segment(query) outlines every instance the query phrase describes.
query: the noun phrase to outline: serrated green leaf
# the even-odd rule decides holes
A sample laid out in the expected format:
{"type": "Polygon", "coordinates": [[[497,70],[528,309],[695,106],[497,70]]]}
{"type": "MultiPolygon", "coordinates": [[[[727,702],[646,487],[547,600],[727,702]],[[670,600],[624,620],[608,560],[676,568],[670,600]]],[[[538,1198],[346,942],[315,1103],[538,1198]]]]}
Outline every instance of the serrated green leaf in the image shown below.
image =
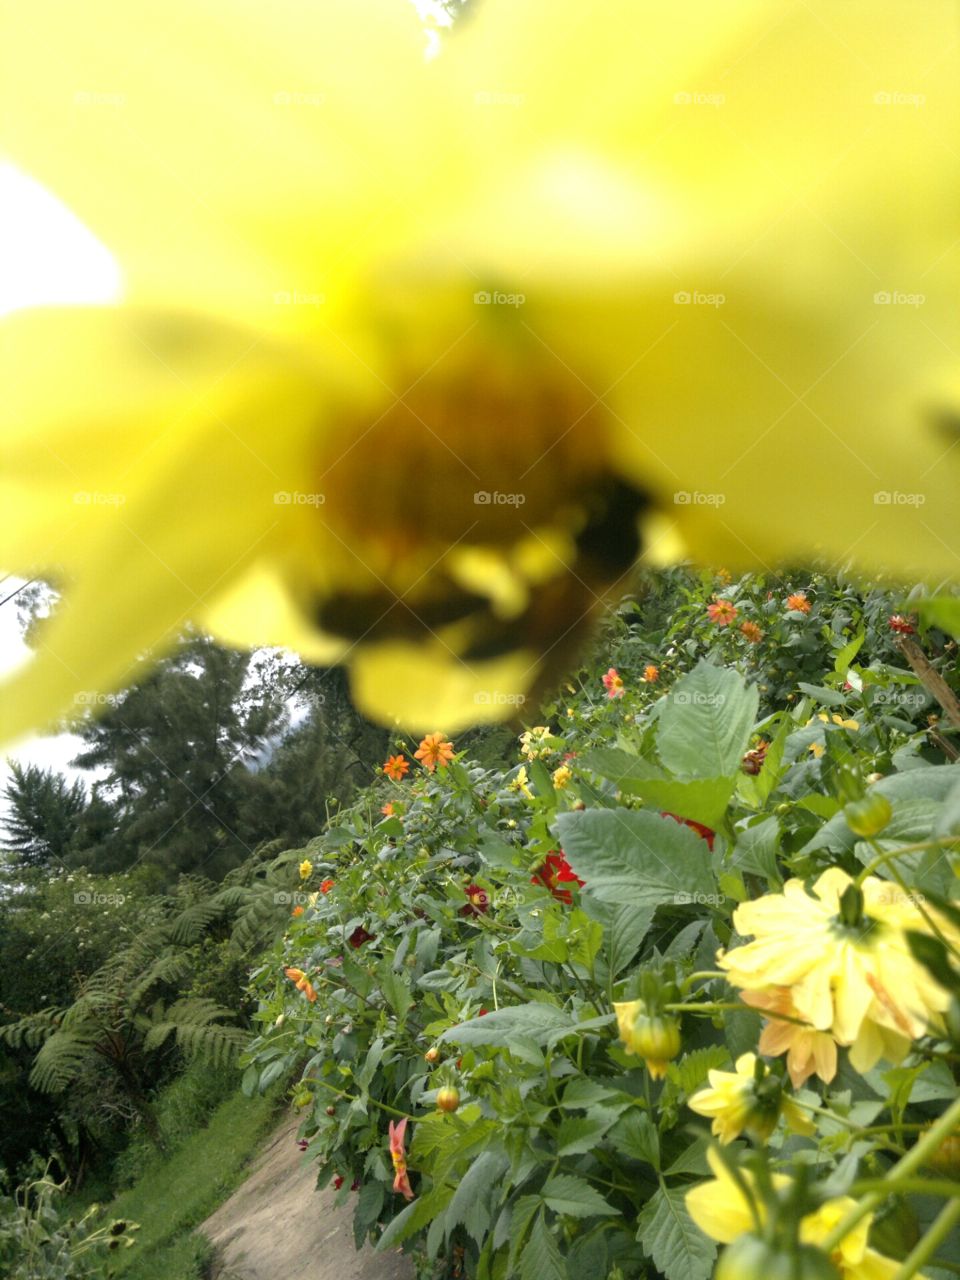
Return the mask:
{"type": "Polygon", "coordinates": [[[443,1185],[435,1187],[425,1195],[418,1197],[407,1205],[401,1212],[388,1223],[376,1246],[377,1252],[384,1252],[420,1231],[445,1210],[454,1193],[454,1188],[443,1185]]]}
{"type": "Polygon", "coordinates": [[[639,1216],[637,1238],[645,1252],[668,1280],[705,1280],[710,1275],[716,1253],[716,1244],[705,1236],[696,1226],[686,1209],[684,1191],[673,1188],[661,1187],[646,1205],[639,1216]]]}
{"type": "Polygon", "coordinates": [[[520,1280],[568,1280],[568,1274],[554,1236],[546,1226],[543,1217],[539,1216],[534,1221],[529,1238],[521,1257],[520,1280]]]}
{"type": "Polygon", "coordinates": [[[635,958],[652,923],[656,908],[652,905],[640,909],[632,905],[622,905],[617,908],[607,929],[607,952],[608,962],[614,977],[618,976],[635,958]]]}
{"type": "Polygon", "coordinates": [[[508,1048],[512,1039],[526,1039],[537,1045],[546,1044],[554,1034],[570,1031],[575,1025],[569,1014],[553,1005],[539,1002],[531,1002],[523,1005],[513,1006],[496,1011],[450,1028],[439,1038],[443,1041],[451,1040],[462,1045],[483,1045],[508,1048]]]}
{"type": "Polygon", "coordinates": [[[641,1160],[659,1169],[659,1135],[649,1115],[635,1107],[622,1117],[608,1135],[611,1143],[620,1151],[632,1158],[641,1160]]]}
{"type": "Polygon", "coordinates": [[[660,714],[657,732],[657,750],[664,767],[680,778],[701,778],[736,777],[756,719],[759,699],[756,686],[748,686],[742,676],[733,669],[715,666],[703,658],[694,669],[674,685],[660,714]]]}
{"type": "Polygon", "coordinates": [[[716,895],[716,884],[704,841],[687,826],[649,811],[589,810],[560,814],[557,824],[566,856],[575,872],[587,882],[584,892],[617,904],[628,902],[639,910],[669,902],[689,902],[699,895],[716,895]]]}
{"type": "Polygon", "coordinates": [[[510,1242],[508,1270],[512,1272],[513,1266],[517,1256],[524,1244],[529,1226],[534,1216],[543,1204],[539,1195],[526,1195],[518,1198],[513,1204],[510,1222],[510,1242]]]}
{"type": "Polygon", "coordinates": [[[578,1218],[585,1218],[593,1216],[615,1216],[619,1214],[593,1186],[584,1179],[574,1175],[561,1174],[549,1179],[542,1189],[541,1194],[546,1204],[557,1214],[578,1218]]]}
{"type": "Polygon", "coordinates": [[[480,1246],[491,1222],[490,1191],[509,1166],[508,1157],[502,1151],[488,1150],[480,1154],[472,1163],[464,1174],[445,1214],[444,1225],[447,1237],[455,1226],[462,1223],[475,1242],[480,1246]]]}
{"type": "Polygon", "coordinates": [[[557,1155],[561,1156],[579,1154],[592,1150],[606,1131],[610,1128],[616,1118],[616,1114],[603,1112],[598,1106],[592,1114],[585,1117],[565,1117],[559,1127],[557,1137],[557,1155]]]}

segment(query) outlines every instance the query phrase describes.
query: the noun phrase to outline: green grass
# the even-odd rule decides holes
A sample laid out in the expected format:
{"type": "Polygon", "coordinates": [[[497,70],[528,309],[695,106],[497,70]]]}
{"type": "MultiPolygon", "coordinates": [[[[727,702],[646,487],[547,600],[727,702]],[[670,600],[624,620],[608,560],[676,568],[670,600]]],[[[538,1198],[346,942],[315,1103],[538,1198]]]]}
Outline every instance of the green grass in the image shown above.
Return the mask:
{"type": "Polygon", "coordinates": [[[111,1257],[117,1273],[129,1280],[195,1280],[203,1275],[211,1250],[204,1238],[193,1234],[193,1228],[203,1221],[243,1179],[244,1169],[276,1121],[282,1093],[272,1089],[266,1096],[250,1099],[237,1092],[229,1096],[214,1110],[206,1127],[194,1132],[166,1159],[158,1158],[147,1166],[135,1184],[107,1206],[106,1215],[140,1223],[136,1246],[111,1257]]]}

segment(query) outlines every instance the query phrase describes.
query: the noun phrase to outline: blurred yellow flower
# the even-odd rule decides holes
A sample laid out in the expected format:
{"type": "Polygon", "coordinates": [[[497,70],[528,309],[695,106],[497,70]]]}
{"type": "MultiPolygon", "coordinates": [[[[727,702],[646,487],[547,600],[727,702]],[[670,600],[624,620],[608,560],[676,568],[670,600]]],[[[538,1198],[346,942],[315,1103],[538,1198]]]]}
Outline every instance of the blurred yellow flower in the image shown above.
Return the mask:
{"type": "Polygon", "coordinates": [[[400,0],[278,0],[271,4],[41,0],[42,19],[8,16],[0,94],[0,152],[50,188],[116,256],[124,282],[117,304],[26,309],[4,320],[0,372],[3,388],[2,568],[51,578],[64,594],[33,661],[2,690],[7,739],[90,704],[84,693],[116,689],[192,621],[232,644],[290,646],[311,663],[348,662],[361,709],[415,731],[503,718],[550,680],[642,551],[651,562],[687,555],[732,566],[801,561],[815,552],[902,574],[954,576],[960,329],[956,203],[960,73],[953,4],[933,0],[919,13],[897,1],[688,0],[681,11],[650,0],[611,0],[602,20],[575,0],[485,0],[429,63],[414,8],[400,0]],[[901,101],[900,85],[922,85],[923,111],[901,101]]]}
{"type": "MultiPolygon", "coordinates": [[[[685,1201],[687,1209],[697,1226],[714,1240],[727,1245],[755,1227],[753,1215],[741,1189],[715,1151],[709,1150],[706,1155],[715,1178],[694,1187],[686,1193],[685,1201]]],[[[901,1265],[870,1248],[867,1242],[873,1214],[866,1214],[832,1252],[831,1257],[843,1280],[892,1280],[901,1265]]],[[[802,1244],[821,1245],[856,1203],[851,1197],[839,1197],[828,1201],[819,1208],[801,1219],[798,1234],[802,1244]]],[[[789,1186],[790,1178],[781,1174],[772,1174],[774,1189],[781,1191],[789,1186]]],[[[756,1192],[756,1182],[749,1170],[741,1170],[740,1174],[750,1192],[756,1192]]],[[[762,1225],[767,1217],[765,1205],[759,1194],[754,1194],[754,1200],[762,1225]]]]}
{"type": "Polygon", "coordinates": [[[565,789],[568,785],[573,775],[569,766],[565,765],[561,765],[552,773],[552,781],[554,786],[559,789],[565,789]]]}
{"type": "Polygon", "coordinates": [[[777,1056],[786,1053],[787,1070],[794,1088],[799,1088],[811,1075],[816,1074],[827,1084],[835,1078],[837,1067],[837,1043],[828,1032],[819,1031],[801,1022],[788,987],[779,987],[760,991],[741,991],[741,998],[747,1005],[772,1015],[765,1024],[757,1048],[762,1055],[777,1056]]]}
{"type": "Polygon", "coordinates": [[[532,800],[534,797],[529,785],[529,780],[525,766],[521,766],[514,777],[508,784],[508,789],[516,791],[525,797],[532,800]]]}
{"type": "Polygon", "coordinates": [[[809,1135],[815,1133],[815,1127],[791,1099],[784,1096],[779,1082],[761,1069],[758,1078],[756,1053],[745,1053],[736,1060],[734,1073],[711,1069],[708,1073],[709,1087],[699,1091],[689,1099],[688,1106],[698,1114],[712,1118],[711,1132],[725,1145],[744,1133],[760,1142],[765,1142],[773,1132],[782,1115],[792,1132],[809,1135]]]}
{"type": "Polygon", "coordinates": [[[828,1032],[839,1044],[850,1048],[850,1062],[859,1072],[871,1069],[881,1057],[899,1063],[914,1041],[940,1025],[950,996],[910,954],[906,931],[931,932],[927,917],[896,884],[868,875],[858,891],[850,876],[840,868],[830,868],[819,876],[810,895],[800,879],[788,880],[782,892],[739,904],[732,917],[736,932],[755,940],[720,954],[718,961],[732,984],[751,992],[787,988],[796,1015],[816,1031],[828,1032]]]}
{"type": "Polygon", "coordinates": [[[309,859],[303,859],[299,865],[299,875],[301,880],[305,881],[309,879],[312,873],[313,865],[309,859]]]}

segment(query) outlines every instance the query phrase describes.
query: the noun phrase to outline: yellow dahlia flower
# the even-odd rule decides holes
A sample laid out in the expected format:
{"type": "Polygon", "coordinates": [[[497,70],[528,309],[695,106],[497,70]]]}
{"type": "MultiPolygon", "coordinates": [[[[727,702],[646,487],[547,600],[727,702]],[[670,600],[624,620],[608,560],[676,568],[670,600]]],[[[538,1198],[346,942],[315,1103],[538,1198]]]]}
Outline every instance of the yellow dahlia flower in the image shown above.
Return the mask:
{"type": "Polygon", "coordinates": [[[744,1133],[760,1142],[765,1142],[773,1132],[781,1116],[793,1132],[809,1135],[815,1133],[815,1127],[792,1099],[784,1096],[779,1082],[763,1071],[757,1069],[758,1059],[754,1053],[745,1053],[738,1058],[733,1073],[713,1069],[708,1072],[709,1088],[702,1089],[687,1101],[690,1109],[701,1115],[712,1118],[711,1132],[725,1145],[744,1133]]]}
{"type": "MultiPolygon", "coordinates": [[[[754,1218],[740,1188],[714,1150],[706,1155],[715,1178],[691,1189],[685,1196],[686,1207],[697,1226],[708,1236],[727,1245],[755,1227],[754,1218]]],[[[868,1247],[867,1242],[872,1216],[868,1214],[844,1237],[831,1256],[843,1280],[891,1280],[901,1265],[868,1247]]],[[[848,1196],[828,1201],[814,1212],[801,1219],[799,1233],[800,1243],[820,1245],[856,1202],[848,1196]]],[[[781,1190],[789,1186],[790,1178],[775,1173],[772,1180],[775,1188],[781,1190]]],[[[763,1225],[767,1209],[761,1197],[756,1194],[755,1201],[763,1225]]],[[[749,1171],[741,1170],[741,1175],[751,1191],[755,1190],[755,1180],[749,1171]]]]}
{"type": "Polygon", "coordinates": [[[862,882],[862,902],[849,874],[838,868],[827,869],[816,881],[811,896],[798,878],[787,881],[782,892],[739,905],[732,919],[738,933],[755,939],[718,957],[732,984],[750,992],[787,988],[797,1016],[816,1031],[829,1032],[838,1044],[850,1047],[850,1061],[858,1071],[870,1070],[881,1057],[897,1063],[904,1057],[912,1042],[938,1024],[949,1003],[949,995],[910,954],[905,931],[930,932],[926,917],[897,885],[870,875],[862,882]]]}
{"type": "Polygon", "coordinates": [[[662,1079],[666,1074],[668,1063],[679,1054],[681,1047],[680,1025],[675,1017],[658,1013],[650,1013],[644,1000],[614,1002],[613,1007],[617,1020],[619,1038],[629,1052],[643,1059],[652,1079],[662,1079]]]}
{"type": "Polygon", "coordinates": [[[769,1021],[765,1022],[758,1044],[758,1050],[762,1054],[774,1057],[785,1053],[787,1070],[794,1088],[799,1088],[811,1075],[816,1074],[827,1084],[835,1078],[837,1067],[837,1043],[828,1032],[819,1031],[801,1022],[789,988],[781,987],[768,990],[742,991],[741,998],[749,1006],[771,1014],[769,1021]]]}
{"type": "Polygon", "coordinates": [[[899,0],[689,0],[679,9],[651,0],[611,0],[600,15],[577,0],[485,0],[429,63],[416,14],[403,0],[278,0],[272,4],[40,0],[28,10],[8,0],[4,14],[0,154],[46,185],[115,256],[124,284],[116,304],[20,311],[2,324],[3,569],[52,578],[64,594],[34,662],[0,693],[7,738],[55,720],[85,691],[114,689],[191,620],[232,643],[288,645],[312,662],[349,662],[356,700],[370,714],[418,730],[501,718],[550,674],[640,553],[759,565],[820,553],[898,572],[957,576],[954,511],[960,415],[957,204],[960,71],[955,0],[930,0],[919,13],[899,0]]]}

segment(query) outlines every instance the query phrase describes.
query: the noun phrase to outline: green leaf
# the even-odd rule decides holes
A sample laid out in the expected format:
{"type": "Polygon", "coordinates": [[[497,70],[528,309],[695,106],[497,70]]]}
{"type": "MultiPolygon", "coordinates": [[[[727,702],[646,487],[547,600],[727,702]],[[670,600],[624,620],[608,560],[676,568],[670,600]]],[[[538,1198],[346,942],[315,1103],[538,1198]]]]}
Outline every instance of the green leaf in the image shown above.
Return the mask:
{"type": "Polygon", "coordinates": [[[938,627],[954,637],[960,637],[960,598],[953,596],[935,596],[913,602],[913,606],[926,624],[938,627]]]}
{"type": "Polygon", "coordinates": [[[542,1215],[537,1217],[531,1230],[529,1239],[521,1257],[520,1280],[568,1280],[568,1274],[555,1238],[547,1227],[542,1215]]]}
{"type": "Polygon", "coordinates": [[[716,1244],[699,1231],[687,1211],[683,1190],[661,1187],[647,1203],[639,1216],[637,1238],[646,1253],[668,1280],[705,1280],[710,1274],[716,1253],[716,1244]]]}
{"type": "Polygon", "coordinates": [[[688,902],[700,895],[716,895],[716,885],[705,842],[686,825],[647,811],[595,810],[574,811],[560,815],[557,824],[565,854],[573,869],[586,883],[586,891],[603,900],[642,909],[668,902],[688,902]]]}
{"type": "Polygon", "coordinates": [[[434,1188],[425,1195],[418,1197],[407,1205],[401,1212],[388,1223],[376,1246],[377,1252],[385,1252],[421,1230],[444,1210],[454,1194],[454,1188],[444,1185],[434,1188]]]}
{"type": "Polygon", "coordinates": [[[616,1120],[616,1113],[603,1113],[602,1108],[598,1107],[585,1117],[567,1117],[562,1120],[556,1138],[557,1145],[556,1154],[562,1156],[581,1154],[593,1150],[601,1138],[616,1120]]]}
{"type": "Polygon", "coordinates": [[[733,866],[748,873],[763,876],[770,888],[776,890],[783,884],[777,860],[780,844],[779,823],[775,817],[769,816],[751,826],[744,828],[738,832],[731,860],[733,866]]]}
{"type": "Polygon", "coordinates": [[[748,686],[741,675],[733,669],[718,667],[702,659],[694,669],[674,685],[660,716],[657,734],[657,747],[660,758],[666,768],[680,777],[695,778],[712,778],[737,775],[757,716],[759,695],[755,686],[748,686]]]}
{"type": "Polygon", "coordinates": [[[526,1195],[518,1198],[513,1204],[510,1222],[510,1243],[508,1272],[512,1273],[515,1260],[525,1242],[527,1231],[534,1216],[541,1207],[542,1201],[538,1195],[526,1195]]]}
{"type": "Polygon", "coordinates": [[[668,1067],[668,1077],[688,1096],[697,1090],[707,1080],[709,1070],[729,1066],[730,1051],[721,1045],[710,1045],[690,1052],[677,1062],[670,1063],[668,1067]]]}
{"type": "Polygon", "coordinates": [[[614,977],[618,976],[635,958],[652,923],[656,909],[654,905],[638,908],[632,905],[620,905],[615,911],[606,932],[608,962],[614,977]]]}
{"type": "Polygon", "coordinates": [[[736,783],[735,776],[722,776],[685,780],[670,778],[654,780],[638,785],[635,792],[652,807],[676,813],[715,829],[723,823],[736,783]]]}
{"type": "Polygon", "coordinates": [[[450,1040],[460,1044],[472,1046],[481,1045],[499,1047],[509,1047],[511,1040],[519,1038],[527,1039],[538,1045],[544,1045],[555,1035],[572,1031],[575,1025],[569,1014],[553,1005],[537,1002],[505,1008],[450,1028],[440,1037],[441,1041],[450,1040]]]}
{"type": "Polygon", "coordinates": [[[618,1150],[633,1158],[646,1162],[655,1168],[659,1168],[659,1135],[648,1114],[635,1107],[622,1117],[609,1135],[609,1139],[618,1150]]]}
{"type": "Polygon", "coordinates": [[[834,672],[839,676],[845,677],[853,660],[859,652],[865,640],[865,632],[861,632],[836,653],[834,663],[834,672]]]}
{"type": "Polygon", "coordinates": [[[614,783],[620,790],[632,794],[634,784],[664,777],[663,771],[654,764],[619,748],[607,747],[594,749],[584,753],[578,760],[578,765],[589,770],[614,783]]]}
{"type": "Polygon", "coordinates": [[[683,1149],[681,1153],[671,1164],[666,1171],[667,1176],[681,1174],[693,1174],[705,1176],[709,1175],[710,1169],[706,1156],[710,1146],[710,1140],[706,1138],[697,1138],[683,1149]]]}
{"type": "Polygon", "coordinates": [[[601,1215],[608,1216],[617,1216],[620,1211],[613,1208],[599,1192],[584,1179],[573,1175],[562,1174],[550,1178],[543,1187],[541,1194],[548,1207],[558,1214],[571,1217],[582,1218],[601,1215]]]}
{"type": "Polygon", "coordinates": [[[489,1150],[483,1152],[472,1162],[463,1176],[446,1212],[444,1223],[447,1238],[455,1226],[462,1223],[470,1235],[479,1246],[482,1242],[491,1222],[490,1192],[509,1165],[509,1160],[503,1151],[489,1150]]]}

